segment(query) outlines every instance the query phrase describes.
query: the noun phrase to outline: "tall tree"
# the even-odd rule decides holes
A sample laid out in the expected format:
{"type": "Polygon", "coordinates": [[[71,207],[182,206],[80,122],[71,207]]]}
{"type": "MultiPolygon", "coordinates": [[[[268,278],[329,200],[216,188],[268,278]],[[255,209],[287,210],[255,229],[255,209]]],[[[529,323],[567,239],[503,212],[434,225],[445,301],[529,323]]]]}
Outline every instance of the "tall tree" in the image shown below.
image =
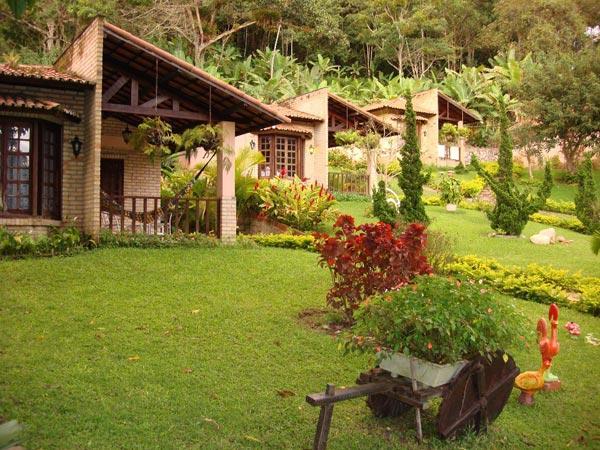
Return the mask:
{"type": "Polygon", "coordinates": [[[558,143],[565,159],[567,169],[572,173],[576,170],[577,162],[585,149],[597,150],[599,145],[600,127],[600,46],[590,45],[578,52],[550,55],[526,73],[525,79],[519,93],[524,102],[523,110],[535,125],[536,132],[550,143],[558,143]]]}
{"type": "Polygon", "coordinates": [[[585,38],[585,32],[586,26],[584,18],[574,0],[498,0],[494,7],[495,20],[482,30],[479,40],[479,46],[500,50],[506,50],[510,45],[516,48],[519,56],[523,56],[530,52],[558,52],[577,48],[585,38]]]}
{"type": "Polygon", "coordinates": [[[426,214],[422,198],[424,185],[427,181],[428,177],[422,173],[423,165],[421,159],[421,154],[418,142],[416,120],[416,115],[412,103],[412,94],[409,92],[405,94],[406,105],[405,116],[406,129],[404,136],[404,144],[400,152],[400,161],[401,171],[398,177],[399,185],[405,196],[400,205],[399,213],[406,222],[414,222],[429,223],[429,219],[426,214]]]}

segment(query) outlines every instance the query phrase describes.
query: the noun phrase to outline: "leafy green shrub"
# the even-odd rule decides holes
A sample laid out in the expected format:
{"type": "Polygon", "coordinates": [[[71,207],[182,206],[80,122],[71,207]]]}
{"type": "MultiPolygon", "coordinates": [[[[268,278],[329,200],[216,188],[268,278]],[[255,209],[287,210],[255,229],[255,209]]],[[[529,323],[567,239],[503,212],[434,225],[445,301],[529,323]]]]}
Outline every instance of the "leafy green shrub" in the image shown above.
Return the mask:
{"type": "Polygon", "coordinates": [[[499,232],[509,235],[520,235],[528,221],[530,215],[536,212],[543,206],[550,195],[553,183],[550,166],[546,164],[544,181],[534,196],[529,191],[521,191],[515,184],[513,177],[512,141],[508,132],[508,118],[505,106],[501,106],[500,117],[500,136],[501,140],[498,158],[498,170],[496,178],[485,170],[473,154],[471,163],[490,187],[496,196],[496,203],[493,209],[487,213],[491,228],[499,232]]]}
{"type": "Polygon", "coordinates": [[[468,170],[462,162],[461,160],[454,168],[454,172],[458,174],[468,173],[468,170]]]}
{"type": "Polygon", "coordinates": [[[549,215],[547,214],[535,213],[529,216],[531,221],[556,227],[567,229],[581,233],[586,233],[587,229],[580,220],[573,216],[569,217],[564,217],[549,215]]]}
{"type": "Polygon", "coordinates": [[[536,264],[531,264],[524,268],[502,265],[495,260],[470,255],[468,256],[458,257],[446,267],[448,272],[484,281],[500,291],[516,297],[547,304],[556,303],[560,305],[567,306],[596,315],[600,315],[600,279],[593,277],[585,277],[579,274],[571,274],[567,271],[536,264]]]}
{"type": "Polygon", "coordinates": [[[440,180],[439,186],[441,193],[440,198],[444,204],[458,204],[462,198],[461,187],[461,183],[455,178],[448,176],[443,175],[440,180]]]}
{"type": "Polygon", "coordinates": [[[347,342],[349,348],[363,350],[374,348],[385,353],[399,352],[439,364],[446,364],[471,359],[479,355],[485,356],[514,346],[521,342],[520,337],[527,332],[527,323],[524,316],[518,312],[515,305],[505,300],[501,301],[493,295],[472,282],[432,276],[422,276],[414,279],[413,283],[398,290],[373,297],[355,313],[356,322],[352,329],[352,335],[347,342]]]}
{"type": "Polygon", "coordinates": [[[372,200],[373,198],[373,214],[380,221],[391,225],[395,224],[398,218],[398,212],[395,206],[387,201],[386,183],[382,180],[380,180],[377,187],[373,193],[372,200]]]}
{"type": "Polygon", "coordinates": [[[305,184],[297,177],[291,180],[276,177],[269,180],[261,180],[257,185],[256,190],[261,202],[260,206],[263,214],[272,219],[301,231],[314,230],[322,222],[333,216],[332,208],[336,199],[319,183],[305,184]]]}
{"type": "Polygon", "coordinates": [[[344,170],[355,170],[355,165],[351,157],[347,153],[340,149],[331,149],[328,154],[328,163],[329,167],[334,168],[338,168],[344,170]]]}
{"type": "Polygon", "coordinates": [[[261,246],[282,248],[299,249],[313,251],[315,250],[314,246],[315,238],[311,235],[302,235],[280,234],[258,234],[254,235],[246,235],[243,237],[261,246]]]}
{"type": "Polygon", "coordinates": [[[575,199],[576,211],[576,215],[590,233],[600,230],[600,200],[598,197],[593,175],[593,169],[591,159],[591,155],[587,153],[577,173],[578,189],[575,199]]]}
{"type": "Polygon", "coordinates": [[[460,188],[462,193],[464,197],[469,198],[476,198],[481,192],[485,186],[485,182],[480,176],[476,176],[476,177],[470,180],[464,180],[460,182],[460,188]]]}
{"type": "Polygon", "coordinates": [[[78,229],[74,227],[69,227],[62,229],[51,229],[46,236],[42,236],[35,238],[28,234],[16,232],[12,232],[4,228],[0,228],[0,257],[46,256],[67,255],[75,253],[84,249],[86,245],[90,242],[87,238],[83,238],[78,229]]]}
{"type": "Polygon", "coordinates": [[[574,214],[576,209],[575,203],[570,201],[559,201],[548,198],[543,208],[546,211],[556,212],[566,214],[574,214]]]}
{"type": "Polygon", "coordinates": [[[179,233],[163,235],[149,235],[141,233],[113,233],[107,230],[102,230],[100,234],[99,242],[98,246],[106,248],[163,248],[184,247],[188,246],[193,247],[215,247],[221,243],[216,237],[198,233],[193,233],[189,234],[179,233]]]}
{"type": "Polygon", "coordinates": [[[434,273],[443,273],[447,265],[454,260],[454,239],[440,231],[428,229],[427,234],[427,241],[425,251],[425,255],[434,273]]]}

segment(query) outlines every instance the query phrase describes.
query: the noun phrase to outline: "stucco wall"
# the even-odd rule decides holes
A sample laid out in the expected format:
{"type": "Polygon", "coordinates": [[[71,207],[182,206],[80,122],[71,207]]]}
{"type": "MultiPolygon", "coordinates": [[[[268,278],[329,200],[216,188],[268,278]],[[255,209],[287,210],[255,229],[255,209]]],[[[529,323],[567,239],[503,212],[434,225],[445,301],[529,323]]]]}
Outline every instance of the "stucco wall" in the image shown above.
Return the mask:
{"type": "Polygon", "coordinates": [[[313,125],[314,129],[312,143],[316,147],[312,156],[308,150],[309,144],[305,146],[305,176],[311,180],[315,180],[327,187],[328,178],[328,92],[325,88],[294,98],[287,102],[286,105],[297,110],[315,115],[324,119],[324,120],[313,125]]]}
{"type": "Polygon", "coordinates": [[[436,112],[435,115],[427,118],[427,122],[421,124],[420,139],[422,158],[423,164],[436,164],[438,156],[439,130],[438,109],[438,91],[436,88],[416,94],[413,98],[413,105],[428,111],[436,112]]]}

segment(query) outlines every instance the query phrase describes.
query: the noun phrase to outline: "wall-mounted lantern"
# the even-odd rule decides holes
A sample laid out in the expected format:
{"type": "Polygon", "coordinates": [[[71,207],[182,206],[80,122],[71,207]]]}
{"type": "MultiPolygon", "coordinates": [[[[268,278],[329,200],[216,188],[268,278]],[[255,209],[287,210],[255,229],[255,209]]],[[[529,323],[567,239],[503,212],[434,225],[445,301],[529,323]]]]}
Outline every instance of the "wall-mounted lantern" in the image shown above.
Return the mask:
{"type": "Polygon", "coordinates": [[[313,155],[314,154],[316,149],[314,145],[312,144],[311,144],[308,149],[310,155],[313,155]]]}
{"type": "Polygon", "coordinates": [[[80,154],[82,149],[82,143],[78,137],[79,136],[75,136],[70,142],[72,146],[73,155],[77,158],[80,154]]]}
{"type": "Polygon", "coordinates": [[[255,150],[256,146],[256,143],[253,138],[249,143],[251,150],[255,150]]]}
{"type": "Polygon", "coordinates": [[[122,132],[122,137],[125,143],[128,144],[130,140],[132,133],[132,132],[127,125],[125,129],[122,132]]]}

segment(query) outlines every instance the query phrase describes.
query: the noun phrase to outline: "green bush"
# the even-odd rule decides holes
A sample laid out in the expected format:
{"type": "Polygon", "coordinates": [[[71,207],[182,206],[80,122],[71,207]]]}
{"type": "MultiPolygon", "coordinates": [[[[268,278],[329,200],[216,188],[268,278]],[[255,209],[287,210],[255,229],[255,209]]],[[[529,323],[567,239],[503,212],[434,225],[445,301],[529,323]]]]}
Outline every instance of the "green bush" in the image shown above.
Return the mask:
{"type": "Polygon", "coordinates": [[[10,231],[5,228],[0,228],[0,257],[9,257],[44,256],[69,255],[75,253],[84,249],[91,241],[80,234],[79,230],[74,227],[69,227],[62,229],[54,228],[49,231],[47,236],[42,236],[35,238],[28,234],[10,231]]]}
{"type": "Polygon", "coordinates": [[[379,221],[393,225],[395,224],[398,218],[398,212],[395,206],[387,201],[386,183],[382,180],[380,180],[377,187],[373,193],[372,200],[373,198],[373,214],[379,221]]]}
{"type": "Polygon", "coordinates": [[[356,322],[347,341],[347,348],[360,350],[375,349],[384,353],[399,352],[439,364],[454,363],[464,359],[468,360],[480,355],[488,355],[500,350],[511,348],[521,342],[520,337],[527,332],[526,319],[511,302],[503,301],[479,286],[471,283],[443,277],[422,276],[415,278],[413,283],[395,291],[372,297],[355,314],[356,322]]]}
{"type": "Polygon", "coordinates": [[[299,249],[314,251],[314,237],[311,235],[301,235],[279,234],[258,234],[254,235],[245,235],[242,239],[251,241],[261,246],[282,248],[299,249]]]}
{"type": "Polygon", "coordinates": [[[500,291],[516,297],[547,304],[555,303],[573,308],[596,315],[600,315],[600,279],[593,277],[585,277],[579,274],[572,274],[567,271],[536,264],[531,264],[523,268],[512,266],[505,266],[492,259],[481,258],[471,255],[457,258],[445,267],[448,272],[484,281],[500,291]]]}
{"type": "Polygon", "coordinates": [[[257,186],[257,193],[261,202],[260,206],[263,214],[271,219],[302,231],[315,230],[321,222],[333,217],[332,207],[336,199],[319,183],[305,184],[297,176],[290,180],[276,177],[269,180],[261,180],[257,186]]]}
{"type": "Polygon", "coordinates": [[[465,180],[461,181],[460,186],[461,191],[464,197],[469,198],[476,198],[481,192],[485,186],[485,181],[481,177],[477,176],[470,180],[465,180]]]}
{"type": "Polygon", "coordinates": [[[574,202],[568,201],[560,201],[549,199],[547,199],[545,204],[543,208],[544,210],[554,212],[566,214],[575,214],[576,207],[574,202]]]}
{"type": "Polygon", "coordinates": [[[457,179],[449,176],[445,175],[441,177],[439,184],[440,192],[440,198],[444,204],[457,204],[462,200],[461,183],[457,179]]]}
{"type": "Polygon", "coordinates": [[[107,230],[103,230],[100,234],[99,247],[112,248],[157,248],[190,247],[215,247],[221,244],[216,237],[198,233],[187,234],[179,233],[164,235],[149,235],[141,233],[113,233],[107,230]]]}
{"type": "Polygon", "coordinates": [[[331,149],[328,154],[328,163],[329,167],[333,168],[337,168],[350,171],[355,169],[355,165],[351,157],[347,153],[340,149],[331,149]]]}
{"type": "Polygon", "coordinates": [[[573,216],[569,217],[564,217],[549,215],[547,214],[535,213],[529,217],[531,221],[556,227],[567,229],[581,233],[585,233],[587,232],[586,228],[580,220],[573,216]]]}
{"type": "Polygon", "coordinates": [[[600,231],[600,199],[598,196],[593,175],[593,168],[590,154],[587,154],[580,166],[577,173],[578,189],[575,199],[576,211],[576,215],[590,233],[594,233],[596,231],[600,231]]]}

